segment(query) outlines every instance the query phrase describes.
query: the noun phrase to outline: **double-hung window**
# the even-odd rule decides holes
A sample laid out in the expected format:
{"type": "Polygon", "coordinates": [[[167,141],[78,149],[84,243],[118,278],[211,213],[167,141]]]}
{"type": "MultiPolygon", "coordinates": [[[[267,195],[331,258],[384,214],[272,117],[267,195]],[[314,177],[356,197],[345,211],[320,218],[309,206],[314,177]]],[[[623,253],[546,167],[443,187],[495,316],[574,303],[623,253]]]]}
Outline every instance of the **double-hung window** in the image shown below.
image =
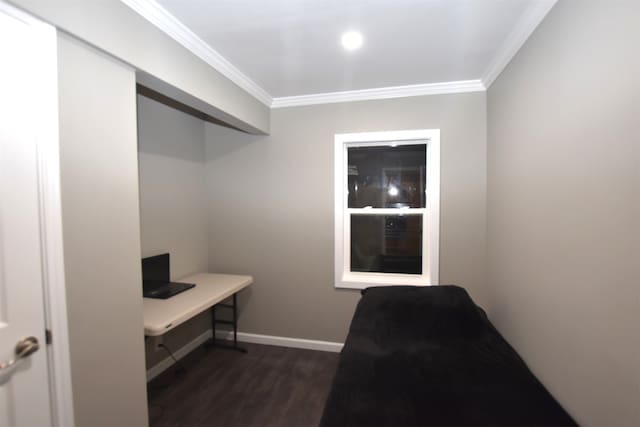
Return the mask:
{"type": "Polygon", "coordinates": [[[343,134],[335,135],[335,286],[345,288],[364,288],[370,286],[393,285],[432,285],[438,283],[440,163],[439,130],[414,130],[408,131],[343,134]]]}

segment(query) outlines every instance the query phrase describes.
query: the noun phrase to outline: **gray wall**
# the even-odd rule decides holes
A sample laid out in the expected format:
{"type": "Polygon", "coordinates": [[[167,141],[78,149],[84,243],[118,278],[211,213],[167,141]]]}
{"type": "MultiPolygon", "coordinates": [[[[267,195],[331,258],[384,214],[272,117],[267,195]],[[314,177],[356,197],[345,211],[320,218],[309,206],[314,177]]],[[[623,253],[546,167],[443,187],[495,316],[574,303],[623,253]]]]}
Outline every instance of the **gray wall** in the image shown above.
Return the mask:
{"type": "Polygon", "coordinates": [[[144,83],[155,89],[248,132],[264,133],[269,131],[269,108],[222,75],[131,9],[119,0],[10,0],[11,2],[63,30],[112,55],[142,72],[140,76],[144,83]]]}
{"type": "Polygon", "coordinates": [[[581,424],[595,426],[640,426],[640,288],[638,280],[640,273],[640,142],[640,61],[636,41],[640,39],[640,4],[636,1],[567,1],[560,1],[488,92],[488,280],[493,321],[541,380],[581,424]]]}
{"type": "Polygon", "coordinates": [[[360,293],[356,291],[334,289],[333,274],[333,146],[335,133],[435,128],[441,128],[442,161],[440,283],[455,283],[466,287],[482,305],[486,300],[485,287],[486,93],[472,93],[277,109],[272,111],[271,136],[250,136],[206,123],[207,175],[210,223],[209,271],[250,274],[254,276],[255,284],[241,295],[240,330],[245,332],[343,342],[360,293]]]}
{"type": "MultiPolygon", "coordinates": [[[[169,252],[171,256],[171,277],[175,280],[187,275],[208,270],[208,223],[205,178],[205,126],[203,121],[142,96],[138,96],[138,119],[141,241],[143,257],[169,252]]],[[[165,334],[164,341],[169,348],[176,350],[210,327],[207,314],[196,318],[165,334]]],[[[147,368],[167,357],[166,352],[153,350],[150,341],[147,346],[147,368]]]]}
{"type": "Polygon", "coordinates": [[[78,426],[147,426],[147,403],[145,386],[140,256],[140,242],[135,107],[135,75],[133,70],[77,41],[65,36],[59,36],[59,86],[61,197],[72,381],[75,417],[78,426]]]}

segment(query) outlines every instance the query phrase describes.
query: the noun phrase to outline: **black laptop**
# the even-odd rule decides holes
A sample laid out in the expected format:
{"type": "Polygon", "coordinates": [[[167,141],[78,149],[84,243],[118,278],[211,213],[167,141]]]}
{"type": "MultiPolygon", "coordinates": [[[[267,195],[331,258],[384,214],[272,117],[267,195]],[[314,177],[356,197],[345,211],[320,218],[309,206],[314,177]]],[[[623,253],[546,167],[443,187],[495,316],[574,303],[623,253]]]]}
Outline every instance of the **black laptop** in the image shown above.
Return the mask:
{"type": "Polygon", "coordinates": [[[143,292],[143,296],[147,298],[166,299],[185,291],[196,286],[195,284],[174,282],[170,282],[170,255],[167,253],[142,259],[143,292]]]}

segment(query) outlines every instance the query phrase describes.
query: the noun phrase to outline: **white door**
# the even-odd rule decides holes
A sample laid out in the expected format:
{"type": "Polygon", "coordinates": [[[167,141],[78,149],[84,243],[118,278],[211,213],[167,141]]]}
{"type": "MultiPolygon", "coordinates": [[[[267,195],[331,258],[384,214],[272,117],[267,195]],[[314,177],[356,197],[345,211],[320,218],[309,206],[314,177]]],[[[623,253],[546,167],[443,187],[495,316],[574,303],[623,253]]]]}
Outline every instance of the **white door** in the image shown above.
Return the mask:
{"type": "Polygon", "coordinates": [[[43,92],[52,80],[44,74],[51,71],[42,65],[55,54],[55,30],[48,25],[39,23],[0,2],[0,319],[0,426],[46,426],[54,424],[48,352],[45,336],[45,299],[43,283],[45,264],[44,219],[39,174],[43,169],[38,165],[42,160],[41,140],[51,118],[44,117],[47,102],[43,102],[43,92]],[[34,352],[36,341],[39,349],[34,352]]]}

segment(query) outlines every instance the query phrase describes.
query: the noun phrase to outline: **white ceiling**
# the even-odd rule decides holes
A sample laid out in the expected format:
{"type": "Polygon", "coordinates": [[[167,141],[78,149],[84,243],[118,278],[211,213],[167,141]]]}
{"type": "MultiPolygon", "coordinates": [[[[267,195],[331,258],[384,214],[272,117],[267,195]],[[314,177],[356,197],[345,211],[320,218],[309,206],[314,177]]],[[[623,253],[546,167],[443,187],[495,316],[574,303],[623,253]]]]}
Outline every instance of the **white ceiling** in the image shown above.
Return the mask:
{"type": "Polygon", "coordinates": [[[556,0],[156,0],[158,4],[190,30],[250,83],[257,85],[272,98],[401,86],[467,81],[489,84],[542,19],[556,0]],[[360,51],[346,52],[339,43],[342,32],[355,29],[363,33],[365,41],[360,51]]]}

